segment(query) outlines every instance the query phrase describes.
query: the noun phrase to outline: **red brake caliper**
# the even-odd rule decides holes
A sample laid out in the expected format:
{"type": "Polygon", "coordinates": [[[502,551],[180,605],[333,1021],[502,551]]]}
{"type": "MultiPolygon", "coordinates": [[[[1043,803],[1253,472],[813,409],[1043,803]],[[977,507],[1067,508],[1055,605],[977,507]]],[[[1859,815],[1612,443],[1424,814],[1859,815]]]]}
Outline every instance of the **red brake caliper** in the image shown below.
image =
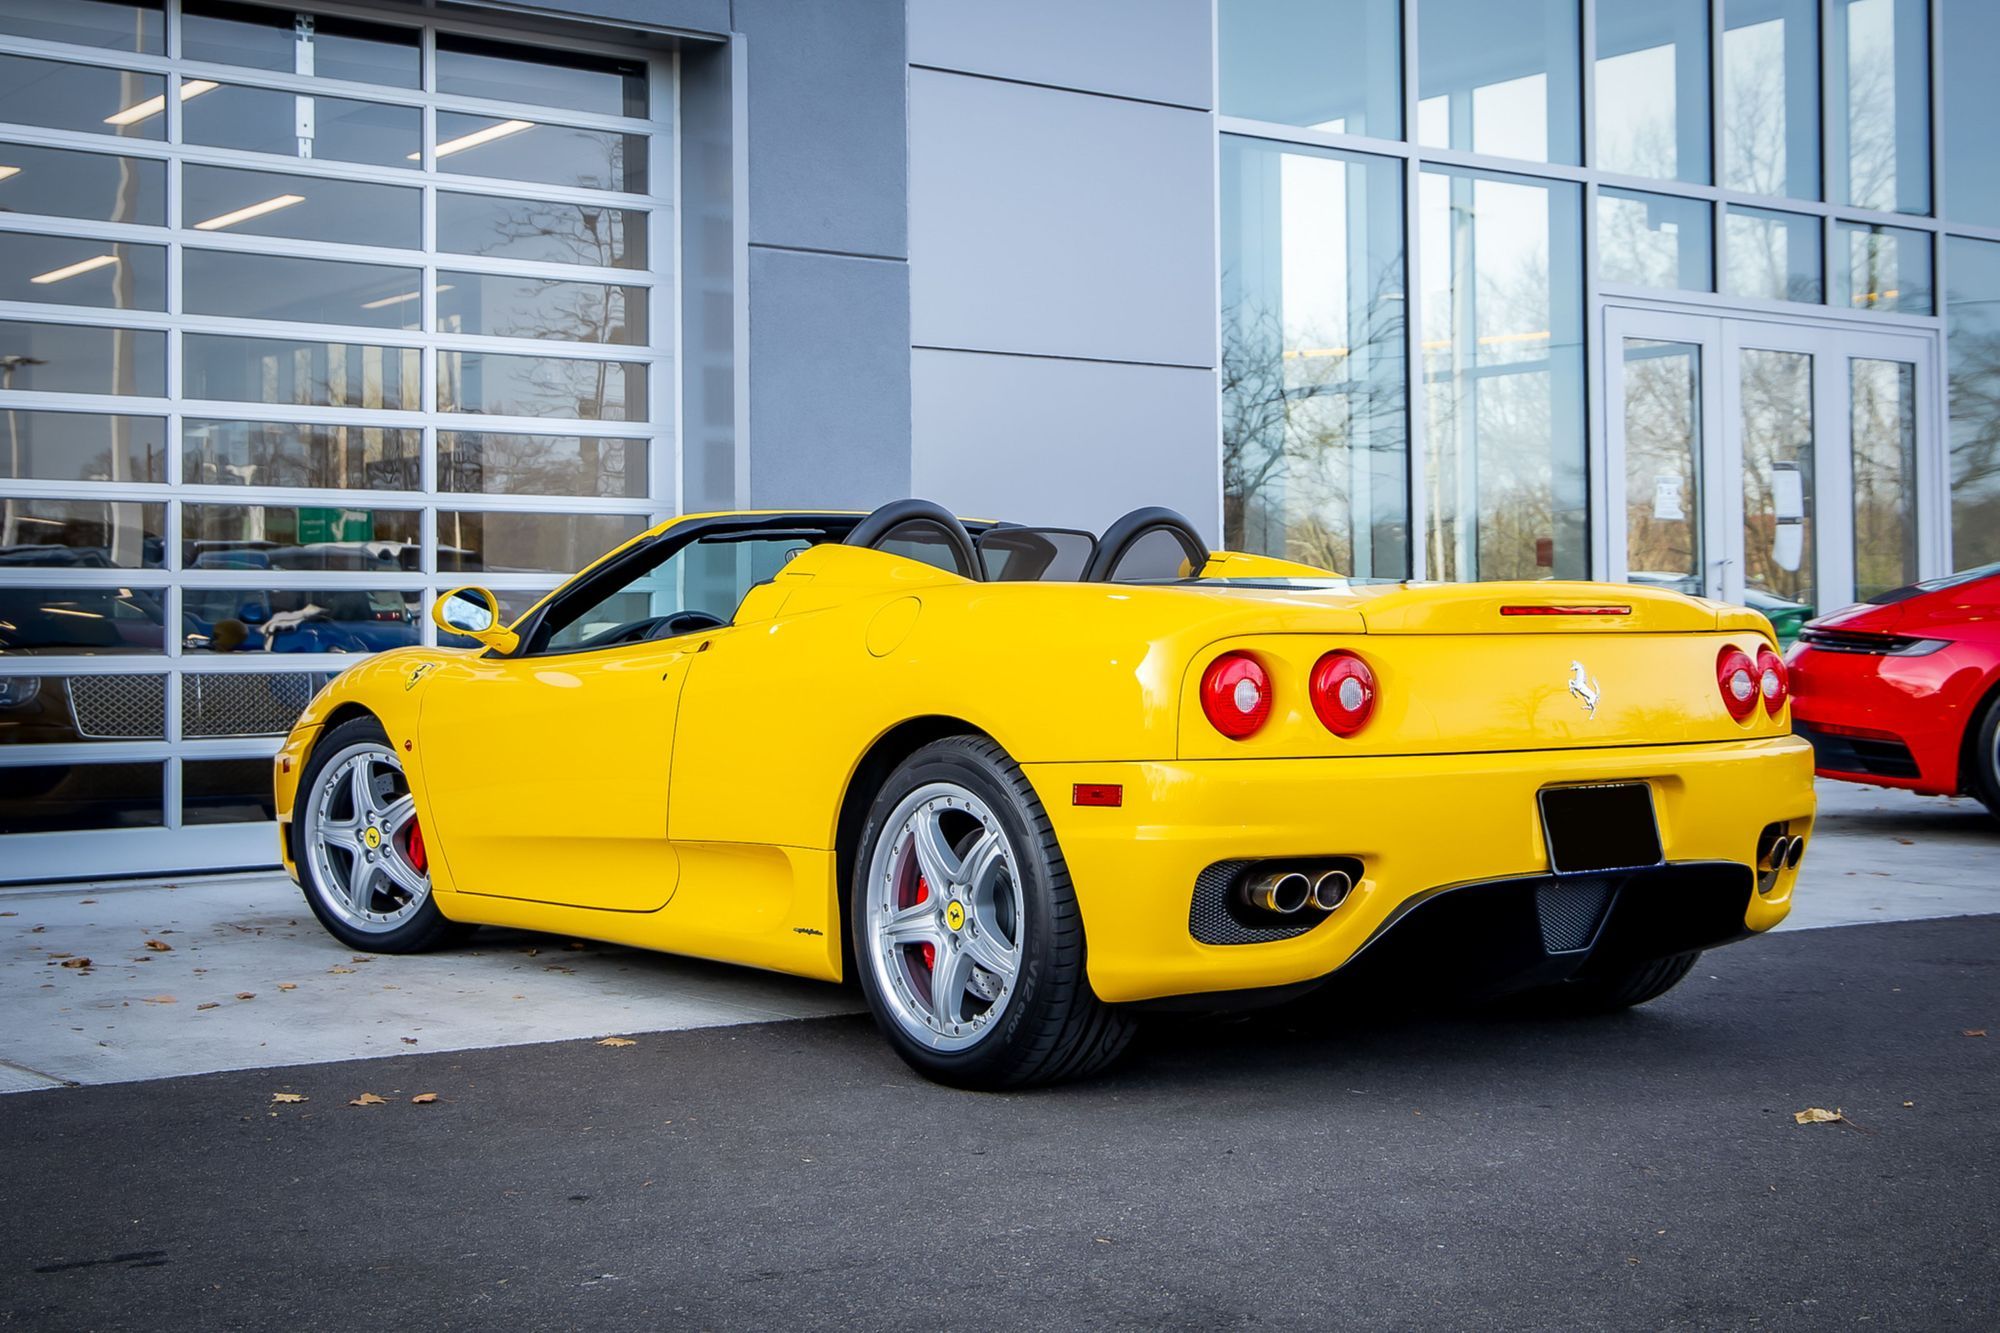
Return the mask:
{"type": "MultiPolygon", "coordinates": [[[[929,942],[924,942],[919,946],[926,968],[934,971],[935,963],[935,946],[929,942]]],[[[920,874],[915,903],[920,904],[928,899],[929,893],[927,881],[920,874]]]]}
{"type": "Polygon", "coordinates": [[[420,826],[413,820],[409,834],[407,858],[412,867],[421,873],[427,873],[427,854],[420,826]]]}

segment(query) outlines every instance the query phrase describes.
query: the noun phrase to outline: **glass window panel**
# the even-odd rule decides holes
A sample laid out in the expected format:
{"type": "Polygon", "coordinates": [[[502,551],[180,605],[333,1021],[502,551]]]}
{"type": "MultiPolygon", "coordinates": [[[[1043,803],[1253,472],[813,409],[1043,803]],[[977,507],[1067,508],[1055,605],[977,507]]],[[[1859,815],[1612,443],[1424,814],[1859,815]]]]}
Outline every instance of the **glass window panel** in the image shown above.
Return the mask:
{"type": "Polygon", "coordinates": [[[163,0],[64,0],[53,4],[48,0],[0,0],[0,33],[53,42],[154,55],[164,54],[163,0]]]}
{"type": "Polygon", "coordinates": [[[1806,353],[1746,348],[1738,356],[1743,434],[1745,581],[1753,605],[1768,616],[1787,642],[1814,613],[1815,589],[1813,359],[1806,353]]]}
{"type": "Polygon", "coordinates": [[[233,421],[190,418],[183,423],[184,480],[189,484],[297,487],[364,490],[413,490],[421,487],[421,433],[420,429],[366,425],[233,421]]]}
{"type": "Polygon", "coordinates": [[[1500,156],[1573,164],[1579,161],[1580,42],[1577,0],[1526,0],[1501,6],[1488,0],[1424,0],[1418,9],[1418,139],[1420,143],[1500,156]]]}
{"type": "Polygon", "coordinates": [[[161,827],[164,823],[164,766],[160,761],[93,764],[56,764],[0,767],[0,834],[90,831],[134,827],[161,827]]]}
{"type": "Polygon", "coordinates": [[[436,155],[438,171],[643,194],[647,191],[646,136],[535,122],[530,120],[438,111],[436,155]]]}
{"type": "Polygon", "coordinates": [[[1628,580],[1666,586],[1698,596],[1703,590],[1700,465],[1701,348],[1692,344],[1630,338],[1623,339],[1626,563],[1628,580]]]}
{"type": "MultiPolygon", "coordinates": [[[[183,736],[192,738],[285,735],[319,689],[332,678],[329,672],[229,672],[189,672],[182,677],[181,719],[183,736]]],[[[271,785],[269,760],[257,760],[267,792],[271,785]]]]}
{"type": "Polygon", "coordinates": [[[1223,450],[1225,544],[1364,576],[1400,577],[1408,573],[1407,452],[1401,170],[1390,160],[1303,149],[1285,150],[1257,140],[1223,139],[1223,450]]]}
{"type": "Polygon", "coordinates": [[[1422,253],[1426,454],[1422,476],[1428,575],[1439,579],[1586,578],[1589,567],[1584,451],[1580,207],[1577,187],[1427,168],[1421,179],[1419,206],[1422,253]]]}
{"type": "MultiPolygon", "coordinates": [[[[212,0],[185,0],[181,27],[182,55],[186,59],[288,72],[299,69],[295,11],[212,0]]],[[[419,31],[328,15],[311,15],[314,26],[311,38],[311,73],[320,77],[412,88],[420,86],[419,31]]]]}
{"type": "Polygon", "coordinates": [[[441,511],[437,514],[438,566],[440,573],[511,572],[572,574],[650,526],[644,516],[632,514],[568,514],[513,511],[441,511]]]}
{"type": "Polygon", "coordinates": [[[438,331],[591,343],[644,344],[647,340],[647,288],[441,270],[438,275],[437,325],[438,331]]]}
{"type": "Polygon", "coordinates": [[[1851,427],[1853,458],[1855,596],[1864,600],[1917,580],[1915,365],[1903,362],[1857,358],[1850,360],[1851,427]]]}
{"type": "Polygon", "coordinates": [[[1833,199],[1847,204],[1887,212],[1930,212],[1929,152],[1929,81],[1928,0],[1833,0],[1830,12],[1829,156],[1833,199]]]}
{"type": "Polygon", "coordinates": [[[437,38],[436,69],[438,91],[450,94],[641,118],[647,116],[647,83],[645,62],[481,39],[455,33],[440,33],[437,38]]]}
{"type": "Polygon", "coordinates": [[[359,325],[376,328],[415,329],[421,324],[420,269],[248,253],[190,249],[183,252],[184,308],[191,313],[303,323],[359,325]]]}
{"type": "Polygon", "coordinates": [[[1219,7],[1220,91],[1222,114],[1347,134],[1401,138],[1401,7],[1397,0],[1223,0],[1219,7]]]}
{"type": "Polygon", "coordinates": [[[642,211],[509,197],[439,192],[437,199],[438,248],[442,251],[534,261],[636,269],[647,268],[646,213],[642,211]]]}
{"type": "Polygon", "coordinates": [[[1663,289],[1712,291],[1714,284],[1710,205],[1704,201],[1608,188],[1599,189],[1598,200],[1600,275],[1602,281],[1663,289]]]}
{"type": "Polygon", "coordinates": [[[182,761],[182,822],[184,826],[253,823],[276,820],[276,806],[269,759],[187,760],[182,761]]]}
{"type": "Polygon", "coordinates": [[[0,144],[0,211],[154,225],[165,223],[165,164],[158,160],[13,144],[0,144]]]}
{"type": "Polygon", "coordinates": [[[166,679],[162,674],[118,674],[96,675],[0,676],[0,744],[58,744],[75,742],[164,739],[166,679]]]}
{"type": "Polygon", "coordinates": [[[184,653],[371,653],[420,643],[421,597],[417,592],[359,588],[266,590],[256,588],[190,586],[182,589],[184,653]]]}
{"type": "Polygon", "coordinates": [[[2000,228],[2000,149],[1994,144],[1993,127],[2000,122],[2000,83],[1993,75],[2000,67],[2000,6],[1989,0],[1943,0],[1943,101],[1940,132],[1943,136],[1943,203],[1951,221],[2000,228]]]}
{"type": "Polygon", "coordinates": [[[1709,0],[1596,0],[1595,129],[1596,165],[1607,171],[1700,183],[1709,182],[1709,0]]]}
{"type": "Polygon", "coordinates": [[[161,396],[164,392],[166,334],[160,331],[0,321],[0,388],[32,391],[161,396]]]}
{"type": "Polygon", "coordinates": [[[649,440],[639,439],[439,431],[438,487],[442,492],[643,498],[647,495],[649,440]]]}
{"type": "Polygon", "coordinates": [[[0,231],[0,300],[128,309],[165,310],[165,247],[0,231]]]}
{"type": "Polygon", "coordinates": [[[101,655],[157,653],[163,651],[167,592],[148,588],[68,588],[0,585],[0,655],[24,656],[58,654],[101,655]]]}
{"type": "Polygon", "coordinates": [[[438,352],[438,410],[508,416],[646,421],[647,417],[646,366],[634,362],[570,360],[443,349],[438,352]]]}
{"type": "Polygon", "coordinates": [[[421,406],[420,352],[417,348],[189,333],[183,336],[185,393],[188,398],[303,405],[419,410],[421,406]]]}
{"type": "MultiPolygon", "coordinates": [[[[501,608],[500,623],[511,626],[548,594],[549,588],[530,590],[491,590],[501,608]]],[[[477,641],[469,637],[449,632],[439,628],[437,638],[439,645],[457,647],[480,647],[477,641]]],[[[440,589],[437,595],[441,596],[450,589],[440,589]]]]}
{"type": "Polygon", "coordinates": [[[163,503],[11,496],[0,499],[0,567],[32,566],[110,569],[156,569],[164,566],[165,507],[163,503]]]}
{"type": "Polygon", "coordinates": [[[310,157],[374,165],[415,168],[420,159],[422,113],[416,108],[325,96],[297,96],[289,92],[234,86],[219,86],[183,105],[184,137],[191,144],[300,158],[300,140],[297,130],[300,103],[309,108],[313,130],[310,157]]]}
{"type": "Polygon", "coordinates": [[[1758,299],[1816,303],[1823,300],[1820,221],[1815,217],[1731,206],[1726,211],[1727,260],[1723,286],[1725,295],[1758,299]]]}
{"type": "Polygon", "coordinates": [[[412,510],[385,510],[361,506],[311,506],[294,508],[259,505],[188,503],[182,507],[182,562],[185,569],[271,572],[337,570],[382,574],[414,572],[421,568],[420,514],[412,510]]]}
{"type": "Polygon", "coordinates": [[[421,190],[409,187],[189,164],[183,168],[183,224],[199,231],[414,249],[421,247],[421,190]]]}
{"type": "Polygon", "coordinates": [[[1725,0],[1722,75],[1723,157],[1722,184],[1731,189],[1767,195],[1816,200],[1820,197],[1819,156],[1819,87],[1820,83],[1819,0],[1725,0]]]}
{"type": "Polygon", "coordinates": [[[1929,234],[1915,230],[1846,222],[1836,224],[1836,240],[1841,260],[1834,265],[1835,302],[1853,307],[1916,314],[1932,314],[1932,242],[1929,234]]]}
{"type": "Polygon", "coordinates": [[[157,417],[10,409],[5,416],[6,449],[0,453],[0,477],[62,481],[164,482],[165,478],[165,419],[157,417]]]}
{"type": "Polygon", "coordinates": [[[158,75],[0,53],[0,121],[67,130],[157,140],[165,137],[165,87],[163,78],[158,75]]]}
{"type": "Polygon", "coordinates": [[[1948,356],[1953,569],[1966,569],[2000,561],[2000,242],[1953,237],[1946,240],[1948,292],[1945,306],[1948,356]]]}

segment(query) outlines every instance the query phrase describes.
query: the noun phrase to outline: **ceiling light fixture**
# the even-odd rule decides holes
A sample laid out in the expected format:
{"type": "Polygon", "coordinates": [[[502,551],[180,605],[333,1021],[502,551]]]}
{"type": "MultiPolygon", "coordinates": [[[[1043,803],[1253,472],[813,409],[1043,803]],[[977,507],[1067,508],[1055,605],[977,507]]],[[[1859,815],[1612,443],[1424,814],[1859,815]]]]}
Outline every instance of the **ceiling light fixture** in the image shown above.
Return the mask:
{"type": "MultiPolygon", "coordinates": [[[[382,298],[362,304],[361,308],[368,311],[418,299],[423,295],[419,290],[382,298]]],[[[442,284],[434,287],[433,292],[445,292],[453,289],[451,284],[442,284]]]]}
{"type": "MultiPolygon", "coordinates": [[[[161,113],[165,107],[164,95],[159,95],[144,100],[105,118],[103,123],[122,127],[141,122],[161,113]]],[[[202,79],[186,80],[179,87],[179,99],[183,103],[219,86],[216,82],[202,79]]]]}
{"type": "Polygon", "coordinates": [[[31,283],[44,285],[59,282],[78,275],[118,263],[118,257],[111,254],[103,254],[53,270],[31,278],[31,283]]]}
{"type": "MultiPolygon", "coordinates": [[[[435,149],[435,157],[441,158],[534,128],[536,123],[524,120],[510,119],[471,133],[439,143],[435,149]]],[[[421,159],[421,152],[406,155],[408,160],[416,161],[421,159]]]]}
{"type": "Polygon", "coordinates": [[[196,230],[213,231],[229,227],[241,222],[293,206],[304,201],[305,196],[294,194],[284,194],[193,224],[196,230]]]}

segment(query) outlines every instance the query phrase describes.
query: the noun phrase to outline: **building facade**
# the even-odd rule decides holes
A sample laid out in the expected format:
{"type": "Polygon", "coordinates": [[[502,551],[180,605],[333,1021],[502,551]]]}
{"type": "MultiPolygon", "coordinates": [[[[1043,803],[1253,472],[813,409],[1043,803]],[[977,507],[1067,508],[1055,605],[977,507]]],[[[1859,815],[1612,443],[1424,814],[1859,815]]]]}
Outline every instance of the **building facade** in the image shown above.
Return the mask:
{"type": "Polygon", "coordinates": [[[865,506],[916,493],[972,514],[1097,527],[1140,502],[1174,505],[1222,542],[1379,578],[1628,578],[1755,604],[1783,625],[1908,581],[2000,559],[2000,162],[1987,129],[2000,111],[2000,8],[1980,0],[629,0],[278,4],[229,0],[0,0],[0,881],[271,864],[268,756],[305,699],[358,654],[437,639],[427,608],[448,587],[478,581],[518,609],[608,546],[675,513],[739,506],[865,506]]]}

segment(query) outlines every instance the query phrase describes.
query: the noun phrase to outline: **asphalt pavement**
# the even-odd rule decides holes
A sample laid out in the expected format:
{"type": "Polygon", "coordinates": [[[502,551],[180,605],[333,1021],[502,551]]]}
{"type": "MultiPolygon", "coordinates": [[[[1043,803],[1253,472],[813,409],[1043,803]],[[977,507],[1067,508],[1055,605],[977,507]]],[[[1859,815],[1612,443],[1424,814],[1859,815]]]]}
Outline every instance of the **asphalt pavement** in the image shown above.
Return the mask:
{"type": "Polygon", "coordinates": [[[436,1053],[39,1091],[0,1100],[0,1326],[43,1328],[1097,1328],[1996,1327],[2000,1304],[2000,915],[1776,933],[1713,953],[1664,1000],[1625,1015],[1561,1022],[1504,1010],[1399,1015],[1367,1005],[1303,1016],[1157,1025],[1122,1067],[1091,1083],[1011,1096],[960,1093],[922,1083],[895,1060],[861,1017],[840,1017],[436,1053]],[[1843,1121],[1797,1124],[1806,1107],[1841,1111],[1843,1121]]]}

